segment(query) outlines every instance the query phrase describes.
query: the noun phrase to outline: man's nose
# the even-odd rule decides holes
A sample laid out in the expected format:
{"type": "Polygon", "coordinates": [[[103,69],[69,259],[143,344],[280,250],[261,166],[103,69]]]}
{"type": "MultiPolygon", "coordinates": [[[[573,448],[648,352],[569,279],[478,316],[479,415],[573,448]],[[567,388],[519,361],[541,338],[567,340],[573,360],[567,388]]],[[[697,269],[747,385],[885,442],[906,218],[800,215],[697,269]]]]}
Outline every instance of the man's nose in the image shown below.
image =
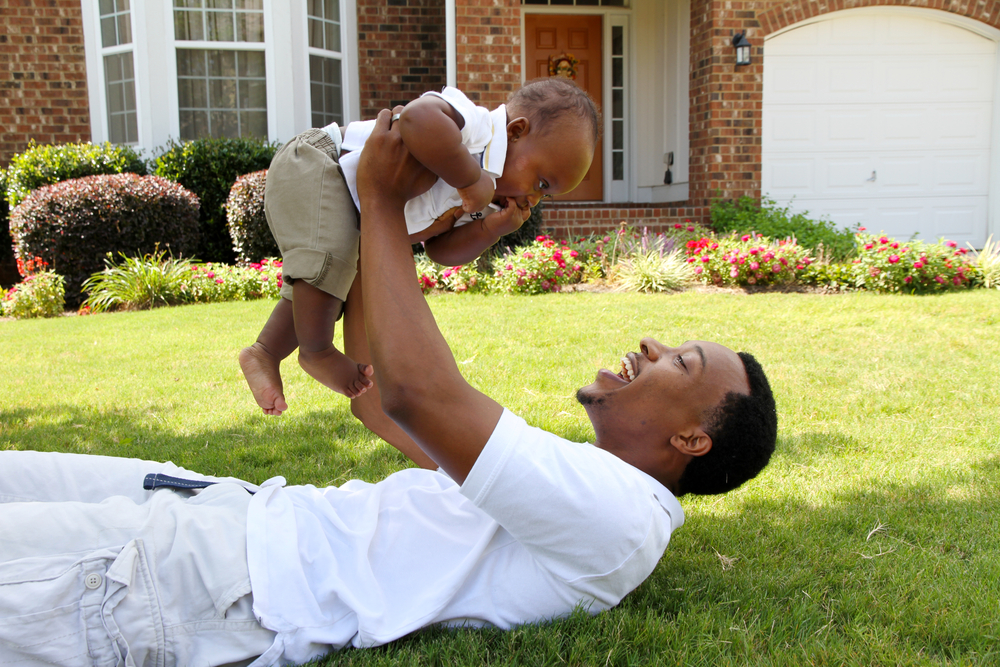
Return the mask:
{"type": "Polygon", "coordinates": [[[654,361],[659,358],[660,354],[662,353],[663,347],[661,343],[654,339],[647,336],[640,341],[640,348],[649,359],[654,361]]]}

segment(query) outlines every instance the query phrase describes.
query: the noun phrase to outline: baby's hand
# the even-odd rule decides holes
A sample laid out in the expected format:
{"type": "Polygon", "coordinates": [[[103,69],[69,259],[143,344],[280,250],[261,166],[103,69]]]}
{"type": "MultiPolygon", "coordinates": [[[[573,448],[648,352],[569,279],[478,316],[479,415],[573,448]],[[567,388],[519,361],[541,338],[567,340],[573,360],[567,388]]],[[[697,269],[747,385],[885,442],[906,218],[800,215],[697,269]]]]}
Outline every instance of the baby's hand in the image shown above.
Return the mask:
{"type": "Polygon", "coordinates": [[[492,201],[494,196],[495,187],[491,177],[485,170],[481,170],[480,178],[477,182],[470,186],[463,188],[458,188],[457,191],[462,200],[462,209],[467,213],[476,213],[481,211],[487,207],[492,201]]]}
{"type": "Polygon", "coordinates": [[[482,223],[489,231],[501,237],[519,229],[530,215],[530,208],[522,208],[518,206],[516,200],[512,198],[506,198],[500,210],[487,216],[482,223]]]}

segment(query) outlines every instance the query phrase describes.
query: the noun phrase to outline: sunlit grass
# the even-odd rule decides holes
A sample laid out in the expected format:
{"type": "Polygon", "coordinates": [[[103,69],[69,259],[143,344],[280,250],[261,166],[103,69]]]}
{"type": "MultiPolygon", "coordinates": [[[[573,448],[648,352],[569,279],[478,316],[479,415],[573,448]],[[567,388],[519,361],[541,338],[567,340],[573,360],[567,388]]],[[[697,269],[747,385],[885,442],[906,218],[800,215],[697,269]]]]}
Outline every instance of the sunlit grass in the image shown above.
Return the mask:
{"type": "MultiPolygon", "coordinates": [[[[815,665],[996,664],[1000,659],[1000,511],[1000,292],[983,290],[929,297],[684,292],[672,295],[578,293],[535,297],[432,296],[430,302],[468,380],[532,423],[575,440],[590,439],[593,431],[572,394],[649,334],[670,343],[695,338],[712,339],[757,355],[772,379],[781,418],[777,455],[761,477],[726,497],[683,498],[688,522],[674,537],[655,574],[612,612],[508,632],[431,630],[375,650],[342,652],[326,664],[815,665]]],[[[203,472],[238,476],[257,482],[280,473],[292,483],[332,484],[354,477],[375,480],[407,462],[352,420],[347,400],[310,381],[292,360],[284,366],[289,411],[279,419],[260,415],[239,373],[235,353],[254,339],[273,303],[245,302],[49,320],[0,322],[0,355],[6,366],[0,389],[0,447],[48,449],[166,459],[203,472]]]]}

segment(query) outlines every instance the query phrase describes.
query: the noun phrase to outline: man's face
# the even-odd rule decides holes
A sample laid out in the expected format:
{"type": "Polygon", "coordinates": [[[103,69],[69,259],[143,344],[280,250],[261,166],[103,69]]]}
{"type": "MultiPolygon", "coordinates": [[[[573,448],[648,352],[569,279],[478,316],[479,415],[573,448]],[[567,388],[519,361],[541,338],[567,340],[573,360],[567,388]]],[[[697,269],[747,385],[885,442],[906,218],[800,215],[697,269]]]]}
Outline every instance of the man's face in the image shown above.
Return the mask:
{"type": "Polygon", "coordinates": [[[593,159],[594,149],[591,132],[586,123],[575,119],[554,119],[553,125],[541,133],[529,124],[519,125],[517,119],[508,125],[508,149],[502,176],[496,180],[496,198],[513,198],[521,209],[534,207],[543,196],[563,194],[576,188],[586,175],[593,159]]]}
{"type": "Polygon", "coordinates": [[[598,445],[631,462],[627,451],[632,443],[664,440],[677,433],[700,426],[707,412],[717,406],[728,392],[749,393],[749,387],[742,361],[732,350],[716,343],[701,341],[688,341],[677,347],[668,347],[651,338],[640,341],[640,351],[626,353],[619,372],[601,369],[594,382],[577,391],[577,399],[585,408],[595,428],[598,445]]]}

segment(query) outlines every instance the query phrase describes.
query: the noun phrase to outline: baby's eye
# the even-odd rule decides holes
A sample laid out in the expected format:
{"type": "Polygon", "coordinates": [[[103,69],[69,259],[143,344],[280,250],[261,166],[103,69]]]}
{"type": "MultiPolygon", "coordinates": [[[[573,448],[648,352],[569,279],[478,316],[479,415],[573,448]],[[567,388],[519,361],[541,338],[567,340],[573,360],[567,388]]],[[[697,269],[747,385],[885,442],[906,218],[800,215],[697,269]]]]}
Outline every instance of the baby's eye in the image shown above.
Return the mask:
{"type": "Polygon", "coordinates": [[[543,179],[539,181],[538,186],[537,186],[539,190],[546,190],[549,188],[549,184],[543,179]]]}

